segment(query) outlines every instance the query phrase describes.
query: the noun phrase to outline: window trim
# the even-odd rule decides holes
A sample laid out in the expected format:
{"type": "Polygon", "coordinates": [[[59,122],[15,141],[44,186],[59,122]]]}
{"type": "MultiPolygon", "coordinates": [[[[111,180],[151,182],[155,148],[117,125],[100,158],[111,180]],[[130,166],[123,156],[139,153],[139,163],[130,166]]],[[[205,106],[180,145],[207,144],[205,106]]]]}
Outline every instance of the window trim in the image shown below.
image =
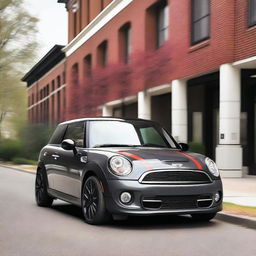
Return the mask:
{"type": "MultiPolygon", "coordinates": [[[[255,26],[256,26],[256,18],[255,21],[252,21],[251,18],[253,8],[252,7],[252,1],[254,0],[248,0],[248,7],[247,11],[248,17],[248,26],[249,28],[255,26]]],[[[256,14],[256,9],[255,11],[256,14]]],[[[256,8],[256,6],[254,7],[256,8]]]]}
{"type": "Polygon", "coordinates": [[[191,46],[193,46],[202,42],[210,39],[211,35],[211,0],[208,0],[209,6],[209,12],[208,14],[201,17],[195,21],[193,20],[194,6],[195,0],[191,0],[191,19],[190,27],[191,37],[190,41],[191,46]],[[194,40],[194,24],[199,21],[207,17],[208,17],[209,20],[208,25],[208,36],[202,38],[198,40],[194,40]]]}

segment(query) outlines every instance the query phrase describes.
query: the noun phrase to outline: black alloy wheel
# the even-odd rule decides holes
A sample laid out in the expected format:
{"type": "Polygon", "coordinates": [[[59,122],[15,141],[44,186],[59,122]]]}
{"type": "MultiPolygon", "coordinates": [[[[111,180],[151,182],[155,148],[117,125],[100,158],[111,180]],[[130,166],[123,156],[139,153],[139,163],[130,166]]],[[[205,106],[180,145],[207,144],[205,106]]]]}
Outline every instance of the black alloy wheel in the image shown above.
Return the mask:
{"type": "Polygon", "coordinates": [[[101,186],[99,180],[94,176],[90,176],[85,182],[83,186],[82,195],[82,208],[84,217],[86,222],[90,224],[101,224],[109,220],[110,216],[110,215],[106,210],[103,192],[101,190],[101,186]]]}
{"type": "Polygon", "coordinates": [[[53,199],[53,198],[48,195],[47,190],[47,186],[45,174],[41,168],[37,170],[37,171],[35,183],[35,193],[36,201],[38,206],[48,207],[52,205],[53,199]]]}

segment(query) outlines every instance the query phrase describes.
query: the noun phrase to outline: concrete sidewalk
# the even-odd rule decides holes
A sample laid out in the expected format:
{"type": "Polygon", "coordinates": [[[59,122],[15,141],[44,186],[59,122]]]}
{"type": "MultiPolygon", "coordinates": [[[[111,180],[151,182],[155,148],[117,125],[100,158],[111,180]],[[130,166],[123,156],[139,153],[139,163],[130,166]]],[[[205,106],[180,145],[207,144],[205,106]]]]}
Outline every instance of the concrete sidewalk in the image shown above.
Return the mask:
{"type": "Polygon", "coordinates": [[[245,206],[249,206],[256,207],[256,177],[252,176],[244,178],[224,178],[222,179],[224,192],[224,197],[223,201],[226,202],[232,203],[245,206]]]}

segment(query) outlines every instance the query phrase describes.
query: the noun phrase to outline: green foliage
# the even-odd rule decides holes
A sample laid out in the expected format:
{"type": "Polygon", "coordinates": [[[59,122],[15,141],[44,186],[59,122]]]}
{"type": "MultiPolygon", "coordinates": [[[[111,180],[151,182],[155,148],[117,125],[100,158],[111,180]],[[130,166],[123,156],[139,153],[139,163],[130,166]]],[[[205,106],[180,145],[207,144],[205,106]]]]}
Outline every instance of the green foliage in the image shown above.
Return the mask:
{"type": "Polygon", "coordinates": [[[6,118],[17,123],[25,120],[26,116],[26,91],[20,80],[23,75],[25,70],[27,70],[34,60],[34,55],[35,57],[37,42],[36,44],[37,19],[29,14],[23,7],[23,0],[1,0],[0,3],[0,82],[0,137],[1,135],[1,128],[2,124],[6,118]]]}
{"type": "Polygon", "coordinates": [[[190,142],[188,143],[189,147],[189,151],[201,154],[203,154],[204,156],[205,152],[205,148],[203,144],[202,143],[194,142],[190,142]]]}
{"type": "Polygon", "coordinates": [[[15,164],[19,164],[32,165],[36,165],[37,163],[37,161],[32,160],[20,157],[16,157],[12,159],[12,162],[15,164]]]}
{"type": "Polygon", "coordinates": [[[7,161],[14,160],[17,164],[19,160],[21,164],[26,164],[29,160],[32,160],[31,164],[38,160],[38,156],[42,147],[47,144],[51,135],[53,131],[53,127],[48,127],[42,124],[37,124],[35,125],[27,125],[22,127],[18,133],[18,139],[12,140],[8,139],[4,139],[0,140],[0,157],[3,161],[7,161]],[[23,161],[28,160],[27,162],[23,161]]]}
{"type": "Polygon", "coordinates": [[[20,156],[22,151],[22,149],[20,141],[16,140],[5,139],[0,141],[0,159],[1,159],[5,161],[9,161],[14,157],[20,156]]]}
{"type": "Polygon", "coordinates": [[[18,134],[19,140],[21,141],[21,145],[23,149],[22,155],[23,157],[29,159],[36,160],[38,159],[38,155],[43,146],[45,146],[48,142],[51,135],[53,131],[53,127],[49,127],[43,124],[36,124],[32,125],[27,125],[21,128],[18,134]]]}

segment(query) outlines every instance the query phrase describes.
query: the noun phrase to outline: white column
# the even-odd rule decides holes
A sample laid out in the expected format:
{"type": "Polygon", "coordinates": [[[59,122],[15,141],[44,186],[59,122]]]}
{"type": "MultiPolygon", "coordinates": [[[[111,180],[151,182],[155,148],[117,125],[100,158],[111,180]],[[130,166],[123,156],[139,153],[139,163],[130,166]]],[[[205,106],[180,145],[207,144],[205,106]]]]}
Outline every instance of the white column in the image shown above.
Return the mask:
{"type": "Polygon", "coordinates": [[[185,80],[176,80],[172,81],[172,136],[179,142],[187,143],[187,133],[188,128],[187,115],[187,85],[185,80]]]}
{"type": "Polygon", "coordinates": [[[142,91],[138,93],[138,118],[145,119],[151,119],[151,97],[146,91],[142,91]]]}
{"type": "Polygon", "coordinates": [[[113,115],[112,111],[112,107],[110,106],[104,105],[102,108],[102,115],[103,117],[112,116],[113,115]]]}
{"type": "Polygon", "coordinates": [[[242,149],[240,145],[240,119],[241,97],[241,71],[230,64],[224,64],[220,66],[220,99],[219,130],[219,144],[216,149],[216,162],[220,170],[223,177],[241,177],[242,173],[242,149]]]}

